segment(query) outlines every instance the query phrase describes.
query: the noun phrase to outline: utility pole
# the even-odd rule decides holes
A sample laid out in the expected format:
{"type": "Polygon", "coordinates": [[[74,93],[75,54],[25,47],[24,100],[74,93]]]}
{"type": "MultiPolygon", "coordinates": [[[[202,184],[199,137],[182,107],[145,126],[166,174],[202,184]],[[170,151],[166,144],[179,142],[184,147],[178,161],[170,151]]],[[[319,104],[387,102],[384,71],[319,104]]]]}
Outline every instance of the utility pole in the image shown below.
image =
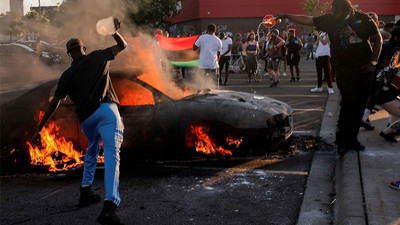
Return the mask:
{"type": "Polygon", "coordinates": [[[40,0],[38,0],[39,8],[39,17],[41,14],[41,4],[40,0]]]}

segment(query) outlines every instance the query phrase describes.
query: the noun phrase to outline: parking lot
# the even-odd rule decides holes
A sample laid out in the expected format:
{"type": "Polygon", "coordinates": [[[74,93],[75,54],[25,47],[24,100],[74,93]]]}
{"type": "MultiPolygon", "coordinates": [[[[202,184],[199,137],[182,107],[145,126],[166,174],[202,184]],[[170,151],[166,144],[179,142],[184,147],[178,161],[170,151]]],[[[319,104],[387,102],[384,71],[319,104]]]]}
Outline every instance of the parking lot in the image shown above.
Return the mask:
{"type": "MultiPolygon", "coordinates": [[[[268,79],[264,79],[259,83],[248,84],[246,74],[231,74],[227,86],[221,86],[222,89],[255,93],[275,98],[289,104],[294,110],[294,135],[284,144],[264,155],[223,158],[206,156],[199,154],[175,154],[173,149],[161,151],[147,148],[133,153],[128,149],[123,149],[121,155],[121,177],[120,189],[122,201],[119,211],[120,215],[127,224],[296,224],[302,200],[314,149],[321,143],[313,137],[318,135],[328,95],[327,91],[320,93],[310,93],[310,89],[315,87],[316,81],[314,62],[301,60],[300,66],[302,82],[290,83],[290,75],[281,78],[277,88],[269,88],[268,79]]],[[[73,171],[67,174],[50,174],[38,168],[27,172],[3,173],[1,180],[1,224],[93,224],[101,209],[101,203],[81,209],[77,206],[81,171],[73,171]]],[[[103,197],[103,169],[99,168],[92,188],[103,197]]]]}

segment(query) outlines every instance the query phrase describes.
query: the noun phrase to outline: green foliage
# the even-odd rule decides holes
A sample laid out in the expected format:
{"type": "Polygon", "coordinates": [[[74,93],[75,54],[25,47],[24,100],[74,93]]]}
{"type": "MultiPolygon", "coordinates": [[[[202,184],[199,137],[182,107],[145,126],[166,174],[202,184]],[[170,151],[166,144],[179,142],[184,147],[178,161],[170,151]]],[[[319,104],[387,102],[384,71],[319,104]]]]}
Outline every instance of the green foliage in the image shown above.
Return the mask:
{"type": "MultiPolygon", "coordinates": [[[[319,16],[325,13],[326,13],[327,10],[329,6],[329,2],[328,4],[327,2],[321,5],[319,0],[305,0],[305,2],[301,2],[299,3],[306,15],[311,16],[319,16]]],[[[309,26],[305,26],[301,25],[300,28],[302,28],[308,31],[308,32],[312,32],[313,30],[313,28],[309,26]]]]}
{"type": "Polygon", "coordinates": [[[5,14],[0,15],[0,22],[1,32],[10,36],[10,40],[12,36],[20,36],[26,33],[27,32],[26,27],[26,23],[22,18],[20,14],[16,12],[8,12],[5,14]]]}
{"type": "Polygon", "coordinates": [[[155,28],[166,28],[169,24],[167,21],[167,16],[177,15],[178,11],[177,5],[179,4],[179,1],[171,0],[126,0],[128,7],[128,16],[132,23],[137,24],[135,25],[141,26],[146,25],[155,28]]]}
{"type": "Polygon", "coordinates": [[[320,4],[319,0],[305,0],[305,2],[301,2],[299,3],[300,5],[309,17],[310,16],[319,16],[325,13],[329,6],[329,2],[328,4],[327,2],[321,5],[320,4]]]}

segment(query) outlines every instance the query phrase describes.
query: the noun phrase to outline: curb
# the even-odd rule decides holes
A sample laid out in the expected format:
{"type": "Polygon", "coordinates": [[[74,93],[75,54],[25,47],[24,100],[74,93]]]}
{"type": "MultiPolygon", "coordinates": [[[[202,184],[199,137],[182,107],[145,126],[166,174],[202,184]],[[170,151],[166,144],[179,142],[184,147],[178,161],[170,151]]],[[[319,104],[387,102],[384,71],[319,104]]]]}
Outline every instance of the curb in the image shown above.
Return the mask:
{"type": "MultiPolygon", "coordinates": [[[[307,181],[305,193],[301,208],[297,225],[329,225],[333,223],[332,200],[331,193],[334,193],[334,185],[335,169],[336,153],[326,152],[315,152],[313,158],[309,175],[307,181]]],[[[335,133],[339,110],[340,94],[335,82],[333,86],[335,94],[328,96],[327,104],[325,108],[325,111],[321,125],[319,136],[329,143],[333,143],[335,140],[335,133]]]]}

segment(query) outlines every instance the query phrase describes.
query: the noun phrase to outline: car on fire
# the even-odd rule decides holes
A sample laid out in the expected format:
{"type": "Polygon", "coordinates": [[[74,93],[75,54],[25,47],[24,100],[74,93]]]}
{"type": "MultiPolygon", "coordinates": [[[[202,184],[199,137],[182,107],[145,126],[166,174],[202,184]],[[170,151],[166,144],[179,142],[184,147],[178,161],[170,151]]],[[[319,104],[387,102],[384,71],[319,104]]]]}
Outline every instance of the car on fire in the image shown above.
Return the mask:
{"type": "MultiPolygon", "coordinates": [[[[210,136],[219,142],[221,146],[226,146],[225,137],[242,138],[244,147],[249,146],[255,143],[265,144],[272,139],[279,139],[284,140],[292,134],[293,127],[292,108],[285,103],[268,97],[249,93],[219,90],[203,90],[194,92],[178,99],[174,98],[142,79],[139,72],[127,70],[111,70],[110,75],[116,92],[121,102],[120,111],[125,126],[124,135],[123,149],[133,149],[138,146],[172,146],[176,148],[193,146],[191,134],[191,128],[198,126],[206,126],[210,136]]],[[[17,146],[26,146],[26,142],[33,133],[39,121],[38,112],[44,111],[56,88],[57,80],[53,80],[42,85],[6,104],[1,107],[1,140],[2,148],[8,147],[13,149],[17,146]]],[[[57,134],[73,142],[75,148],[83,150],[87,148],[87,141],[81,130],[77,116],[74,112],[76,106],[68,99],[60,104],[59,108],[49,120],[57,125],[57,134]]]]}

